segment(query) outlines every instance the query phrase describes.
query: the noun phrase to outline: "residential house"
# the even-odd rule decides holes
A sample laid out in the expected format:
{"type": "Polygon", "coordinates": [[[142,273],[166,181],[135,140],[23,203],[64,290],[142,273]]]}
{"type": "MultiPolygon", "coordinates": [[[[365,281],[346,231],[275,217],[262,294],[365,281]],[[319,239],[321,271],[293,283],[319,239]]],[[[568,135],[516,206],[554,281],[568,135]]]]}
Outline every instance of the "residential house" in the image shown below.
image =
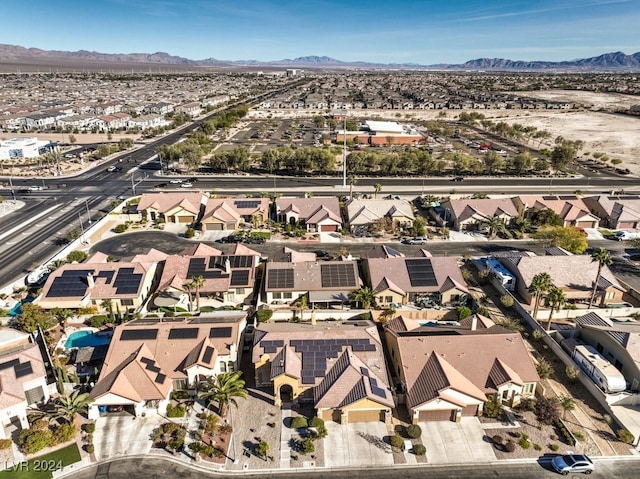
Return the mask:
{"type": "Polygon", "coordinates": [[[298,223],[304,225],[309,233],[330,232],[340,231],[342,223],[338,198],[334,197],[312,197],[310,198],[277,198],[275,202],[275,217],[278,222],[289,224],[294,224],[298,223]]]}
{"type": "Polygon", "coordinates": [[[533,361],[520,334],[495,325],[489,318],[477,315],[466,319],[455,325],[432,322],[426,323],[401,317],[391,320],[385,327],[385,338],[391,363],[390,367],[400,383],[400,403],[405,403],[413,423],[432,421],[458,421],[464,416],[480,415],[487,399],[492,396],[506,406],[517,406],[524,398],[533,397],[540,379],[533,361]]]}
{"type": "Polygon", "coordinates": [[[167,256],[164,262],[162,273],[153,302],[158,307],[178,307],[193,311],[195,295],[200,295],[201,305],[220,307],[226,305],[235,305],[248,303],[253,297],[255,278],[255,271],[260,259],[260,253],[252,250],[241,244],[237,244],[226,254],[203,243],[198,243],[188,247],[178,255],[167,256]],[[202,277],[204,281],[196,293],[196,289],[185,286],[198,276],[202,277]]]}
{"type": "Polygon", "coordinates": [[[204,231],[235,230],[239,228],[244,224],[248,224],[257,227],[264,225],[268,220],[270,203],[268,198],[208,198],[205,207],[201,222],[203,232],[204,231]]]}
{"type": "Polygon", "coordinates": [[[130,114],[120,112],[99,116],[97,125],[100,129],[113,131],[118,130],[125,129],[129,121],[132,118],[130,114]]]}
{"type": "Polygon", "coordinates": [[[255,331],[252,360],[255,367],[255,379],[258,387],[272,387],[276,406],[290,403],[307,402],[312,403],[319,417],[326,421],[332,421],[344,424],[382,421],[390,423],[394,403],[390,389],[384,354],[377,328],[372,321],[349,321],[345,322],[326,322],[321,326],[308,323],[267,323],[258,325],[255,331]]]}
{"type": "Polygon", "coordinates": [[[174,111],[181,113],[185,113],[193,117],[200,115],[202,111],[202,108],[199,102],[190,102],[177,106],[174,111]]]}
{"type": "MultiPolygon", "coordinates": [[[[554,285],[562,289],[569,302],[588,302],[591,295],[599,264],[593,261],[590,255],[561,255],[539,256],[526,256],[499,258],[500,262],[508,269],[515,279],[515,289],[524,304],[532,305],[534,299],[528,289],[534,276],[545,271],[551,276],[554,285]]],[[[601,270],[601,274],[594,300],[596,304],[603,306],[607,303],[621,302],[625,290],[616,279],[608,266],[604,265],[601,270]]]]}
{"type": "Polygon", "coordinates": [[[634,229],[640,229],[640,196],[636,195],[601,195],[599,196],[584,197],[583,201],[590,211],[601,219],[600,226],[613,229],[621,229],[625,230],[634,229]]]}
{"type": "Polygon", "coordinates": [[[130,119],[127,123],[127,128],[130,129],[146,130],[147,129],[161,127],[170,125],[171,122],[165,119],[163,115],[153,114],[147,114],[136,117],[130,119]]]}
{"type": "Polygon", "coordinates": [[[518,212],[513,202],[510,198],[483,198],[481,199],[450,199],[440,203],[443,210],[443,218],[453,229],[461,231],[468,230],[483,230],[487,222],[493,217],[498,217],[507,225],[519,216],[518,212]]]}
{"type": "Polygon", "coordinates": [[[447,306],[458,305],[465,302],[469,292],[465,281],[460,271],[456,258],[452,257],[424,257],[412,258],[394,256],[383,258],[369,258],[363,259],[363,269],[366,281],[375,293],[377,307],[390,307],[395,304],[417,303],[426,306],[447,306]]]}
{"type": "Polygon", "coordinates": [[[358,273],[357,261],[347,260],[345,261],[310,261],[288,262],[267,262],[265,269],[265,300],[267,305],[289,305],[293,304],[303,297],[307,297],[309,309],[317,308],[340,307],[349,301],[349,293],[361,287],[362,283],[358,273]]]}
{"type": "Polygon", "coordinates": [[[87,308],[93,305],[99,311],[104,312],[123,313],[137,310],[146,302],[151,290],[157,267],[157,262],[153,261],[145,262],[109,262],[107,255],[97,252],[83,263],[64,264],[51,273],[44,284],[41,294],[36,300],[37,304],[45,309],[59,308],[74,309],[87,308]]]}
{"type": "Polygon", "coordinates": [[[389,223],[392,228],[410,228],[413,224],[415,218],[412,207],[408,201],[397,199],[350,199],[346,204],[347,216],[351,232],[356,232],[369,229],[377,223],[389,223]]]}
{"type": "Polygon", "coordinates": [[[530,219],[534,212],[547,209],[552,211],[558,215],[562,221],[562,226],[566,227],[570,226],[580,228],[596,228],[600,222],[600,218],[591,213],[588,207],[584,204],[583,200],[574,195],[559,196],[549,195],[547,196],[520,196],[513,198],[513,202],[520,213],[524,218],[530,219]]]}
{"type": "Polygon", "coordinates": [[[175,319],[169,322],[151,318],[131,321],[116,327],[98,380],[91,392],[92,401],[88,413],[89,418],[94,420],[109,413],[110,408],[119,407],[135,416],[166,414],[166,408],[174,391],[193,391],[199,382],[214,377],[220,373],[237,370],[239,366],[239,346],[242,333],[246,325],[246,314],[242,312],[229,312],[219,315],[203,318],[175,319]]]}
{"type": "Polygon", "coordinates": [[[172,223],[189,224],[196,223],[203,213],[205,204],[207,200],[206,196],[199,192],[188,193],[177,192],[173,193],[143,193],[137,206],[137,212],[144,218],[151,221],[172,223]]]}
{"type": "Polygon", "coordinates": [[[38,404],[45,403],[50,399],[45,365],[39,348],[30,335],[8,328],[0,328],[0,439],[10,439],[13,428],[26,429],[30,428],[27,418],[27,408],[38,404]]]}

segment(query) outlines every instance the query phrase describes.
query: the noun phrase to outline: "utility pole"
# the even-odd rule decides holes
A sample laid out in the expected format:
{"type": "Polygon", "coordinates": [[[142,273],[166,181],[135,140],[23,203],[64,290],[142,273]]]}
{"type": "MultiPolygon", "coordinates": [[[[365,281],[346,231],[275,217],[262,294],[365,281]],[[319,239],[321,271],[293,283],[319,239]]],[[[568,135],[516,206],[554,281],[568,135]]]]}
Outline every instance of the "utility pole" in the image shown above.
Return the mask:
{"type": "Polygon", "coordinates": [[[78,212],[78,216],[81,229],[81,243],[85,243],[85,234],[80,212],[78,212]]]}
{"type": "Polygon", "coordinates": [[[12,173],[9,179],[10,187],[12,198],[14,202],[16,201],[16,197],[14,188],[12,180],[12,173]]]}
{"type": "Polygon", "coordinates": [[[85,197],[85,202],[86,210],[88,218],[88,222],[90,226],[92,224],[92,222],[88,205],[87,199],[85,197]]]}
{"type": "Polygon", "coordinates": [[[343,188],[347,188],[347,165],[346,160],[347,162],[346,147],[346,142],[347,120],[347,116],[345,111],[344,117],[344,121],[343,144],[343,188]]]}

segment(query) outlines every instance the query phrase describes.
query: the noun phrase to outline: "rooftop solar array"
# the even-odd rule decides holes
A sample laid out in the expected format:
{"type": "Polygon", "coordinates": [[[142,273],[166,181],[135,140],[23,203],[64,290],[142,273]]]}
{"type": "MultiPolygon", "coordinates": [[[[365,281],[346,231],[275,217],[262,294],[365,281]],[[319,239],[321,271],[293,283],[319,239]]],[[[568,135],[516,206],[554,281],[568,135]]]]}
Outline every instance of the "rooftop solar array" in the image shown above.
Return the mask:
{"type": "Polygon", "coordinates": [[[426,258],[419,258],[415,259],[407,259],[405,260],[410,282],[412,287],[430,287],[437,286],[437,282],[430,259],[426,258]]]}
{"type": "Polygon", "coordinates": [[[192,278],[197,276],[201,276],[206,279],[222,278],[225,275],[224,266],[217,268],[210,269],[206,267],[205,258],[192,258],[189,260],[189,264],[187,272],[187,277],[192,278]]]}
{"type": "Polygon", "coordinates": [[[88,287],[88,282],[87,278],[89,274],[93,274],[94,270],[64,270],[61,275],[55,278],[46,294],[46,297],[56,298],[57,297],[81,297],[85,295],[88,287]]]}
{"type": "Polygon", "coordinates": [[[209,338],[230,338],[232,335],[232,328],[230,327],[222,327],[218,328],[212,328],[210,329],[209,338]]]}
{"type": "Polygon", "coordinates": [[[214,348],[207,346],[203,355],[203,358],[202,358],[205,363],[210,363],[212,359],[214,351],[214,348]]]}
{"type": "Polygon", "coordinates": [[[541,197],[543,198],[541,199],[548,201],[553,200],[557,200],[558,198],[557,196],[553,195],[546,195],[541,197]]]}
{"type": "Polygon", "coordinates": [[[266,341],[261,341],[260,344],[263,348],[265,353],[270,353],[268,354],[276,353],[278,347],[283,347],[284,345],[284,340],[264,340],[266,341]]]}
{"type": "Polygon", "coordinates": [[[0,364],[0,371],[8,369],[13,368],[16,378],[20,378],[32,374],[33,372],[32,366],[30,360],[24,363],[20,363],[20,360],[16,358],[16,359],[11,360],[0,364]]]}
{"type": "Polygon", "coordinates": [[[234,269],[241,268],[249,268],[253,267],[254,260],[254,256],[242,255],[232,255],[228,256],[225,255],[221,256],[213,256],[209,257],[209,269],[218,268],[224,270],[226,262],[228,259],[230,268],[234,269]]]}
{"type": "Polygon", "coordinates": [[[12,360],[1,363],[0,364],[0,371],[11,368],[19,364],[19,358],[18,360],[17,358],[12,360]]]}
{"type": "Polygon", "coordinates": [[[261,202],[257,200],[236,200],[233,205],[237,208],[242,209],[249,208],[253,209],[258,208],[261,202]]]}
{"type": "Polygon", "coordinates": [[[137,293],[143,276],[142,273],[134,273],[134,268],[127,267],[118,269],[116,277],[113,285],[116,290],[116,294],[133,294],[137,293]]]}
{"type": "Polygon", "coordinates": [[[139,360],[146,365],[145,369],[152,372],[156,374],[156,376],[154,380],[156,383],[163,384],[166,379],[166,375],[161,372],[161,368],[157,367],[154,359],[143,357],[139,360]]]}
{"type": "Polygon", "coordinates": [[[115,273],[115,271],[100,271],[96,276],[95,274],[94,279],[103,278],[105,279],[105,284],[111,284],[111,282],[115,273]]]}
{"type": "Polygon", "coordinates": [[[169,331],[168,339],[194,339],[198,337],[199,328],[174,328],[169,331]]]}
{"type": "Polygon", "coordinates": [[[248,284],[249,278],[249,270],[236,270],[232,272],[230,284],[232,286],[243,286],[248,284]]]}
{"type": "Polygon", "coordinates": [[[365,376],[368,378],[370,387],[372,394],[382,398],[386,398],[386,392],[384,388],[380,388],[377,383],[377,380],[369,375],[369,369],[361,367],[360,369],[363,376],[365,376]]]}
{"type": "Polygon", "coordinates": [[[124,329],[120,336],[120,340],[154,340],[157,339],[158,329],[154,329],[150,328],[149,329],[145,328],[146,329],[124,329]]]}
{"type": "Polygon", "coordinates": [[[325,264],[321,265],[321,283],[323,288],[356,288],[357,284],[355,271],[353,263],[335,263],[333,264],[325,264]]]}
{"type": "Polygon", "coordinates": [[[575,195],[560,195],[558,198],[561,200],[566,200],[564,201],[571,200],[576,200],[577,198],[577,196],[575,195]]]}
{"type": "Polygon", "coordinates": [[[287,269],[269,269],[267,279],[267,289],[293,289],[294,285],[294,273],[293,269],[287,269]]]}

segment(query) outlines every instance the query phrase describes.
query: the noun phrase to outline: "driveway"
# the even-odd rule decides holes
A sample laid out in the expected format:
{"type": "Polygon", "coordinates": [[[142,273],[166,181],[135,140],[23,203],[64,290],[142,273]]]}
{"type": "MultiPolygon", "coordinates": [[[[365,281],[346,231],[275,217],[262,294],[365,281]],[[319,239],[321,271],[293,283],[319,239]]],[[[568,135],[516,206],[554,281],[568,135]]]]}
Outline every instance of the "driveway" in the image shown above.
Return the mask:
{"type": "Polygon", "coordinates": [[[358,423],[342,425],[332,422],[325,422],[329,434],[325,440],[324,455],[325,467],[329,468],[336,467],[350,467],[384,465],[394,465],[394,460],[390,445],[382,439],[389,435],[386,425],[382,422],[358,423]]]}
{"type": "Polygon", "coordinates": [[[153,430],[167,420],[161,416],[152,416],[135,418],[129,414],[125,416],[101,417],[96,420],[96,429],[94,435],[95,454],[98,460],[104,460],[116,457],[135,454],[148,454],[152,444],[150,437],[153,430]]]}
{"type": "Polygon", "coordinates": [[[428,463],[433,464],[453,464],[487,462],[496,460],[491,443],[484,440],[485,434],[477,417],[463,417],[460,423],[448,421],[430,422],[424,422],[419,424],[422,430],[422,442],[426,447],[428,463]]]}

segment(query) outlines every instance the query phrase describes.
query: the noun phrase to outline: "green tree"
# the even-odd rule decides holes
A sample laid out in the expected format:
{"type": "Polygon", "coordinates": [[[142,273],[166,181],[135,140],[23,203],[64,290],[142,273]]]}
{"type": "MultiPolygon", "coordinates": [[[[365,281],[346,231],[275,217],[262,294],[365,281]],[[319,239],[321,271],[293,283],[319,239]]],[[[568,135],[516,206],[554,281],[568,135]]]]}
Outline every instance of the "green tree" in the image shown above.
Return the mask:
{"type": "Polygon", "coordinates": [[[227,408],[232,405],[237,407],[237,403],[236,398],[246,398],[248,393],[245,387],[245,382],[242,378],[242,371],[236,371],[232,372],[227,372],[218,374],[215,379],[206,381],[200,384],[199,389],[198,397],[207,401],[207,408],[214,401],[218,403],[218,412],[221,417],[225,417],[227,408]]]}
{"type": "Polygon", "coordinates": [[[533,225],[538,226],[562,226],[563,222],[559,215],[552,210],[548,208],[542,208],[544,209],[535,210],[530,216],[530,220],[533,225]]]}
{"type": "Polygon", "coordinates": [[[21,312],[16,321],[16,327],[20,330],[29,333],[35,332],[40,327],[45,331],[55,324],[55,321],[51,314],[45,311],[44,309],[37,305],[32,303],[24,303],[21,308],[21,312]]]}
{"type": "Polygon", "coordinates": [[[489,238],[492,239],[499,233],[506,233],[507,229],[503,221],[499,216],[495,215],[487,220],[484,223],[488,233],[489,238]]]}
{"type": "Polygon", "coordinates": [[[199,312],[200,308],[200,291],[203,286],[204,286],[205,282],[205,280],[203,276],[199,275],[191,277],[191,282],[195,291],[196,299],[196,308],[199,312]]]}
{"type": "Polygon", "coordinates": [[[567,299],[562,289],[558,287],[553,286],[546,295],[545,298],[550,308],[550,311],[546,329],[549,330],[551,326],[552,317],[554,312],[560,310],[565,304],[567,299]]]}
{"type": "Polygon", "coordinates": [[[598,267],[597,272],[592,291],[588,308],[590,309],[594,301],[600,279],[603,266],[609,266],[612,262],[612,258],[610,252],[605,248],[599,246],[591,255],[591,262],[598,262],[598,267]]]}
{"type": "Polygon", "coordinates": [[[426,219],[420,216],[416,216],[413,222],[412,227],[412,233],[416,236],[424,236],[426,233],[426,219]]]}
{"type": "Polygon", "coordinates": [[[556,171],[562,171],[566,169],[574,160],[576,155],[576,149],[572,143],[564,141],[553,149],[551,155],[551,164],[556,171]]]}
{"type": "Polygon", "coordinates": [[[568,227],[556,226],[554,227],[548,227],[540,228],[537,232],[532,235],[533,238],[541,240],[545,245],[550,246],[560,247],[574,254],[582,254],[587,249],[588,245],[585,232],[575,227],[568,227]]]}
{"type": "Polygon", "coordinates": [[[567,412],[574,410],[576,406],[575,400],[570,396],[558,396],[558,403],[561,408],[563,412],[562,415],[562,419],[564,420],[567,412]]]}
{"type": "Polygon", "coordinates": [[[62,328],[64,328],[68,319],[74,315],[74,311],[57,307],[52,309],[51,309],[50,313],[58,322],[62,328]]]}
{"type": "Polygon", "coordinates": [[[364,309],[368,309],[374,306],[375,300],[375,294],[373,290],[366,286],[364,286],[356,290],[351,291],[349,294],[349,300],[358,304],[364,309]]]}
{"type": "Polygon", "coordinates": [[[350,199],[353,198],[353,186],[358,183],[356,182],[358,181],[356,176],[354,175],[349,175],[347,178],[347,182],[349,185],[349,197],[350,199]]]}
{"type": "Polygon", "coordinates": [[[520,174],[527,173],[533,168],[534,164],[534,160],[528,152],[523,152],[515,155],[512,161],[511,167],[515,173],[520,174]]]}
{"type": "Polygon", "coordinates": [[[193,312],[193,307],[192,292],[195,291],[195,287],[194,283],[190,281],[184,284],[183,283],[183,288],[188,295],[189,306],[189,310],[193,312]]]}
{"type": "Polygon", "coordinates": [[[532,279],[531,283],[528,288],[528,292],[533,296],[534,300],[534,306],[533,315],[534,319],[536,318],[542,299],[544,296],[550,289],[553,285],[552,279],[548,272],[542,272],[535,275],[532,279]]]}
{"type": "Polygon", "coordinates": [[[496,151],[490,150],[485,153],[482,158],[482,162],[486,173],[492,175],[499,171],[503,170],[505,163],[502,157],[496,151]]]}

